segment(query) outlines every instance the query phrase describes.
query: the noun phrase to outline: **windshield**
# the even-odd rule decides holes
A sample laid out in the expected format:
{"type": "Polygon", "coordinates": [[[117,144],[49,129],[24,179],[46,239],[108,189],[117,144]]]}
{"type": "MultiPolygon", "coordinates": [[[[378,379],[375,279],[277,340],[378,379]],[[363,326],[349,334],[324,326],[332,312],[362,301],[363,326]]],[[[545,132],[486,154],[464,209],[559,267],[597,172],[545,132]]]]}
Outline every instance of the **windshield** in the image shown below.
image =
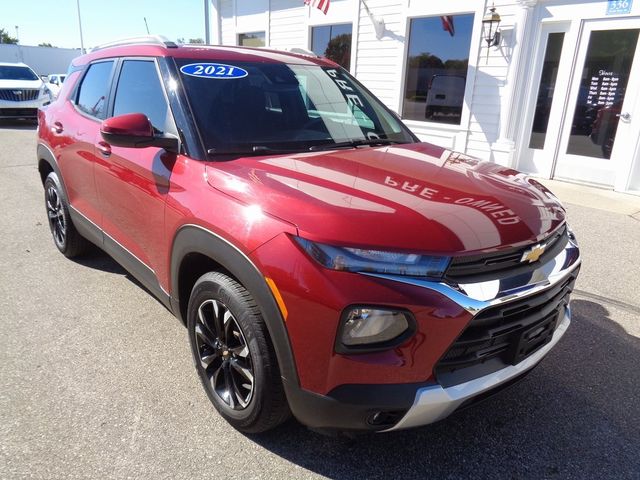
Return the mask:
{"type": "Polygon", "coordinates": [[[29,67],[21,66],[0,66],[0,79],[5,80],[38,80],[39,78],[29,67]]]}
{"type": "Polygon", "coordinates": [[[216,152],[241,152],[279,150],[303,151],[338,144],[361,144],[410,143],[415,141],[412,135],[391,112],[385,108],[342,69],[319,66],[239,62],[216,64],[177,59],[183,82],[206,148],[216,152]]]}

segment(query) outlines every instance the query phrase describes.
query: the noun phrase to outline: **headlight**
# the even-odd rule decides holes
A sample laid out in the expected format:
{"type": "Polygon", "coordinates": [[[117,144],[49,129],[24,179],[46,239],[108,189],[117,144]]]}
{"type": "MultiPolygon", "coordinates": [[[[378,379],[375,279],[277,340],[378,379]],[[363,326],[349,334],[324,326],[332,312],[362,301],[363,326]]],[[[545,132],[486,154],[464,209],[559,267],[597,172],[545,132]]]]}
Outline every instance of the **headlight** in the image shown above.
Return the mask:
{"type": "Polygon", "coordinates": [[[298,244],[314,259],[326,268],[343,271],[354,272],[365,272],[437,278],[442,277],[450,261],[449,257],[432,256],[416,254],[353,248],[339,247],[318,243],[299,237],[294,237],[298,244]]]}
{"type": "Polygon", "coordinates": [[[50,99],[52,97],[52,93],[50,89],[45,85],[44,85],[40,87],[40,95],[41,97],[45,96],[49,96],[50,99]]]}
{"type": "Polygon", "coordinates": [[[567,234],[572,243],[577,247],[579,246],[578,241],[573,230],[571,228],[568,224],[566,224],[567,230],[567,234]]]}
{"type": "Polygon", "coordinates": [[[380,308],[373,306],[348,307],[343,313],[336,343],[336,352],[341,353],[361,353],[391,349],[405,342],[415,331],[415,321],[408,311],[380,308]]]}

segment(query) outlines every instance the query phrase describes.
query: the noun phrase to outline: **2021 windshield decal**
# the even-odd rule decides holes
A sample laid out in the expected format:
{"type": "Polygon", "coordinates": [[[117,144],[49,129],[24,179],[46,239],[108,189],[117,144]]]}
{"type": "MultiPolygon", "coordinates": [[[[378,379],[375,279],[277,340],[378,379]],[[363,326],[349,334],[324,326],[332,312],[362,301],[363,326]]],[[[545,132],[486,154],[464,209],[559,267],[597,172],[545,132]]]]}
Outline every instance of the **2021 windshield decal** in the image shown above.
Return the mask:
{"type": "Polygon", "coordinates": [[[249,73],[247,71],[240,67],[223,64],[213,63],[193,63],[182,66],[180,70],[183,74],[195,77],[214,79],[237,79],[246,77],[249,73]]]}

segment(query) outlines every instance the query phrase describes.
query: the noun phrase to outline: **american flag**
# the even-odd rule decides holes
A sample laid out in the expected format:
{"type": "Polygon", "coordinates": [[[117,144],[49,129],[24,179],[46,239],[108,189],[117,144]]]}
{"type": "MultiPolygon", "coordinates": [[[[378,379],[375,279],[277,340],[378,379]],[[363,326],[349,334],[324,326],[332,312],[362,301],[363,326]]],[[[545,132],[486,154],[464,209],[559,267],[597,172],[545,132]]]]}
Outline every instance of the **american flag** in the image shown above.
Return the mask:
{"type": "Polygon", "coordinates": [[[328,11],[330,4],[330,0],[304,0],[304,3],[313,7],[317,8],[323,12],[326,15],[328,11]]]}
{"type": "Polygon", "coordinates": [[[455,31],[454,22],[453,16],[441,16],[442,26],[443,24],[443,30],[448,31],[449,33],[452,37],[455,35],[455,31]]]}

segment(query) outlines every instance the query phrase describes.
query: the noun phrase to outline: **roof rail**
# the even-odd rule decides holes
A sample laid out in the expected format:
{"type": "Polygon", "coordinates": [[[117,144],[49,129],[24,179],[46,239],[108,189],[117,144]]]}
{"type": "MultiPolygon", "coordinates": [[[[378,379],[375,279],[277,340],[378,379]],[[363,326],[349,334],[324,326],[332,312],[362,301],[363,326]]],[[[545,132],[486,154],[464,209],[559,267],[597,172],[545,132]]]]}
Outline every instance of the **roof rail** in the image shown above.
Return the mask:
{"type": "Polygon", "coordinates": [[[147,35],[149,36],[144,36],[121,39],[99,45],[91,49],[91,52],[118,46],[148,44],[160,45],[169,48],[177,48],[178,46],[176,43],[161,35],[147,35]]]}
{"type": "Polygon", "coordinates": [[[318,58],[322,58],[310,50],[298,47],[277,47],[265,46],[260,48],[277,51],[280,51],[290,53],[318,58]]]}

